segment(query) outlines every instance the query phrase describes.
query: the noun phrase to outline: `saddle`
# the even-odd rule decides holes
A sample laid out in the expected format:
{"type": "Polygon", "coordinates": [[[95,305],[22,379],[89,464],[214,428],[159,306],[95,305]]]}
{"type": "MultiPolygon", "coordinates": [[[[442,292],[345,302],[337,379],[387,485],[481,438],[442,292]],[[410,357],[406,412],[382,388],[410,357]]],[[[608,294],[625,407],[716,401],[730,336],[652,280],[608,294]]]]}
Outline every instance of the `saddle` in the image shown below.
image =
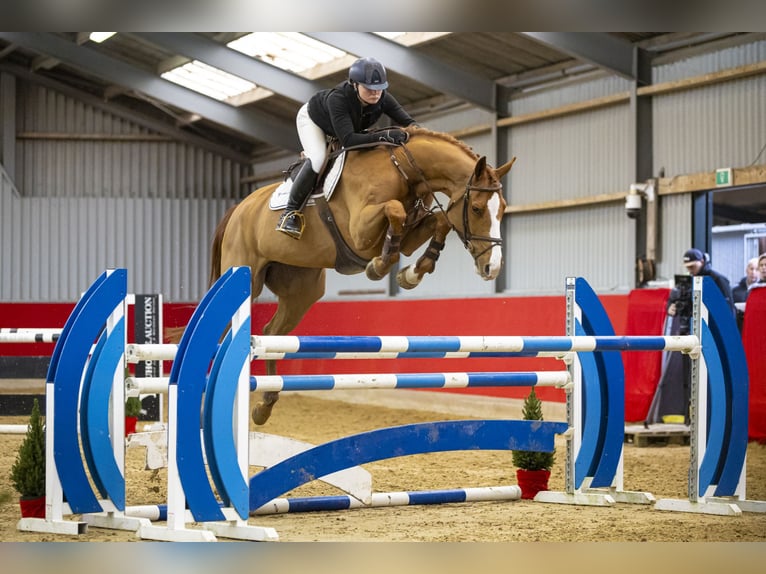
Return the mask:
{"type": "MultiPolygon", "coordinates": [[[[318,214],[328,230],[335,244],[336,250],[336,257],[335,270],[339,273],[346,275],[356,274],[364,271],[369,261],[356,254],[344,240],[338,228],[328,203],[341,175],[347,151],[341,147],[339,142],[335,137],[328,140],[327,159],[321,169],[314,189],[306,205],[313,205],[317,207],[318,214]]],[[[286,206],[294,176],[304,162],[310,160],[302,158],[292,164],[284,171],[285,179],[272,194],[269,203],[270,210],[280,210],[286,206]]]]}

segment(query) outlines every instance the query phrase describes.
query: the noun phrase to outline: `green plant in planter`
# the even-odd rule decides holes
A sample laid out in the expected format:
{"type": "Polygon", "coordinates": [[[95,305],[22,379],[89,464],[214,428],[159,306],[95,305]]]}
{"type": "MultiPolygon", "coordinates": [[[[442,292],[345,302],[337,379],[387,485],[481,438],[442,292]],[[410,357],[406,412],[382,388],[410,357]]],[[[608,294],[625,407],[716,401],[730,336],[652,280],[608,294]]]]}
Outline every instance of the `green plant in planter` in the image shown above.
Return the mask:
{"type": "Polygon", "coordinates": [[[138,417],[142,409],[140,398],[133,396],[127,398],[125,405],[125,417],[138,417]]]}
{"type": "MultiPolygon", "coordinates": [[[[514,450],[512,453],[512,463],[519,469],[535,471],[540,470],[546,470],[550,471],[555,460],[555,452],[542,452],[514,450]]],[[[542,407],[542,403],[536,395],[534,387],[532,387],[524,402],[522,414],[524,420],[543,420],[542,407]]]]}
{"type": "Polygon", "coordinates": [[[16,491],[25,499],[37,498],[45,495],[46,469],[45,436],[44,428],[40,411],[38,400],[34,399],[26,435],[17,453],[17,458],[11,469],[11,480],[16,491]]]}

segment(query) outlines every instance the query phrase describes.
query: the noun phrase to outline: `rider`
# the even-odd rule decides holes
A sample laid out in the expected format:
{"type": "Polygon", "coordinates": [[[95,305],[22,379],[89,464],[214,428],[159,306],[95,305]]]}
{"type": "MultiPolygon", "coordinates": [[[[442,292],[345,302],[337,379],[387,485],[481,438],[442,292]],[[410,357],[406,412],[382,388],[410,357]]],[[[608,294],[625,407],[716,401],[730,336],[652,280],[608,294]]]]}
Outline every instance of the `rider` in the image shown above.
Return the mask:
{"type": "Polygon", "coordinates": [[[318,92],[298,111],[296,122],[299,138],[308,161],[304,162],[293,182],[288,202],[276,228],[296,239],[300,239],[304,228],[304,218],[302,211],[326,158],[327,137],[336,137],[344,148],[364,144],[383,142],[398,144],[405,142],[408,136],[401,128],[393,128],[375,133],[365,133],[384,114],[400,126],[408,126],[416,122],[387,91],[388,85],[386,70],[378,60],[369,57],[356,60],[350,67],[348,80],[331,89],[318,92]]]}

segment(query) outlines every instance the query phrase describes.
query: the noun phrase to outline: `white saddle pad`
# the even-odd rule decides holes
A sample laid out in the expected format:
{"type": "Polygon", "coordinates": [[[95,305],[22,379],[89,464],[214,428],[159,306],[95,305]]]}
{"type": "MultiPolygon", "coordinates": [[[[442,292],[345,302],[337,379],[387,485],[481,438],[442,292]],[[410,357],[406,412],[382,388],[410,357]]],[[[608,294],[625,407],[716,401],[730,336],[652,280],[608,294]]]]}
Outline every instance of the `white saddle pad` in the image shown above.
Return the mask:
{"type": "MultiPolygon", "coordinates": [[[[340,178],[344,163],[346,153],[344,150],[335,160],[324,181],[321,193],[316,193],[312,197],[319,195],[324,195],[325,199],[329,202],[333,192],[340,178]]],[[[285,180],[273,192],[269,202],[269,206],[271,210],[280,210],[286,207],[293,181],[290,177],[285,180]]],[[[314,201],[310,198],[307,205],[313,205],[314,201]]]]}

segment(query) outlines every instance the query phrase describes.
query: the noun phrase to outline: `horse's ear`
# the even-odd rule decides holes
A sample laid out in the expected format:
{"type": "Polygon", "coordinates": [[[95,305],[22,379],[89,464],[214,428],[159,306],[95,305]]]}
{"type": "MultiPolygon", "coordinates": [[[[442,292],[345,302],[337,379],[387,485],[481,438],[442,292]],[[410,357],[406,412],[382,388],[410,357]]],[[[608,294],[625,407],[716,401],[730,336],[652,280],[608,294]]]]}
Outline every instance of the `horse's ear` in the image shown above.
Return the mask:
{"type": "Polygon", "coordinates": [[[506,175],[510,170],[516,159],[515,155],[510,161],[503,165],[499,167],[495,170],[498,179],[500,179],[506,175]]]}
{"type": "Polygon", "coordinates": [[[477,163],[475,167],[474,174],[474,178],[477,179],[481,177],[486,168],[486,156],[481,156],[477,163]]]}

